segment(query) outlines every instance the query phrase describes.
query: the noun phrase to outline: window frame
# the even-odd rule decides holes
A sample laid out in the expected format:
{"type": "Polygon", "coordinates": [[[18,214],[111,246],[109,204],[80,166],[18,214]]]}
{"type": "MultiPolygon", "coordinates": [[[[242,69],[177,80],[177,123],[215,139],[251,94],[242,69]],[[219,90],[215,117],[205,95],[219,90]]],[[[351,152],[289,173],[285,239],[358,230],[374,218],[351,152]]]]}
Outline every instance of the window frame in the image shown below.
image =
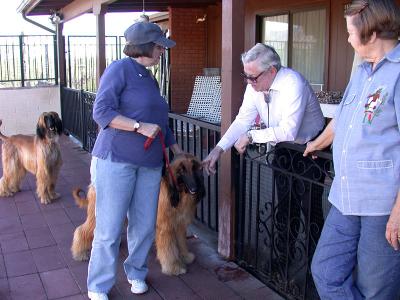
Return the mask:
{"type": "Polygon", "coordinates": [[[267,17],[271,17],[283,15],[288,15],[288,59],[288,67],[292,69],[293,40],[293,14],[295,13],[304,12],[322,9],[325,9],[325,45],[323,79],[323,90],[326,91],[328,86],[329,78],[329,65],[330,43],[329,45],[330,37],[330,32],[329,28],[330,20],[330,6],[325,4],[326,5],[305,5],[301,7],[285,9],[277,10],[272,11],[259,14],[256,14],[255,39],[256,43],[259,42],[263,42],[262,35],[263,18],[267,17]]]}

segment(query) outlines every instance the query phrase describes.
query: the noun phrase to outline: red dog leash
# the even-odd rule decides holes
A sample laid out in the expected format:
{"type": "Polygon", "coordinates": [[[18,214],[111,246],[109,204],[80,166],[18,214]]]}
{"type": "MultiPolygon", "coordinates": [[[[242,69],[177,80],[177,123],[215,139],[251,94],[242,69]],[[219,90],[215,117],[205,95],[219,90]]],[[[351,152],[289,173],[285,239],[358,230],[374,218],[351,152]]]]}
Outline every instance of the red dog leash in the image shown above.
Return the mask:
{"type": "MultiPolygon", "coordinates": [[[[160,138],[163,153],[165,161],[166,167],[174,185],[175,185],[176,189],[178,186],[177,181],[173,173],[171,167],[170,169],[170,164],[166,150],[166,148],[164,136],[161,130],[157,133],[160,138]]],[[[148,137],[144,144],[144,149],[147,150],[151,145],[155,138],[149,137],[148,137]]]]}

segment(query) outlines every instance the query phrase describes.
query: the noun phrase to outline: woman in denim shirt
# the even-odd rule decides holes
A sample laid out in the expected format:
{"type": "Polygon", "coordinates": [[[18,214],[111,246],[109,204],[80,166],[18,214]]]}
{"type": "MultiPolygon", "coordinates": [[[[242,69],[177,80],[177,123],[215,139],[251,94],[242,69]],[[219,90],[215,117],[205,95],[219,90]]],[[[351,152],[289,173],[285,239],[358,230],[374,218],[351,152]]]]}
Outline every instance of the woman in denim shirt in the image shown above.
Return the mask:
{"type": "Polygon", "coordinates": [[[316,140],[308,143],[304,156],[319,150],[333,143],[333,157],[335,176],[329,196],[332,207],[326,220],[311,266],[314,280],[321,299],[398,299],[400,288],[400,256],[399,245],[400,233],[399,229],[400,219],[400,56],[399,34],[400,30],[400,10],[392,0],[358,0],[352,2],[345,12],[347,28],[349,35],[348,41],[364,61],[351,78],[335,116],[326,129],[316,140]]]}

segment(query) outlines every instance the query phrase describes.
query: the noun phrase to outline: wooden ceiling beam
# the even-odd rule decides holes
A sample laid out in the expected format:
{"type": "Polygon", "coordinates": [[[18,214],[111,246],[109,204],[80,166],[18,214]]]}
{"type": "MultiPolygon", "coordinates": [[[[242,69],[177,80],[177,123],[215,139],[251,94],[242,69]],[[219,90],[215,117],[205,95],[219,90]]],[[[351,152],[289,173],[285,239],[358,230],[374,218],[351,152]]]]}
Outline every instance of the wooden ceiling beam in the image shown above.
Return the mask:
{"type": "Polygon", "coordinates": [[[92,1],[86,0],[75,0],[61,9],[60,11],[63,17],[63,22],[66,22],[75,18],[85,13],[90,12],[96,12],[100,10],[102,5],[107,4],[109,4],[116,1],[117,0],[90,0],[92,1]]]}

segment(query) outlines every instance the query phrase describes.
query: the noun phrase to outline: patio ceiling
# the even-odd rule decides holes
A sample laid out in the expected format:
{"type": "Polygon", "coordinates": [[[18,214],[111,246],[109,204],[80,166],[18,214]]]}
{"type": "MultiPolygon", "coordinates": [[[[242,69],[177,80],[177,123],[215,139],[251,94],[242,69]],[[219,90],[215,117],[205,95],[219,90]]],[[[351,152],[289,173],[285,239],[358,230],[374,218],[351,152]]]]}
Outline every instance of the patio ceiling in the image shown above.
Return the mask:
{"type": "MultiPolygon", "coordinates": [[[[64,10],[68,7],[84,6],[92,8],[96,4],[108,4],[107,12],[141,12],[143,9],[143,0],[96,0],[92,1],[84,0],[23,0],[18,10],[28,16],[39,15],[51,15],[53,11],[59,11],[64,10]]],[[[168,7],[193,7],[204,6],[221,2],[221,0],[144,0],[145,10],[148,11],[168,11],[168,7]]]]}

